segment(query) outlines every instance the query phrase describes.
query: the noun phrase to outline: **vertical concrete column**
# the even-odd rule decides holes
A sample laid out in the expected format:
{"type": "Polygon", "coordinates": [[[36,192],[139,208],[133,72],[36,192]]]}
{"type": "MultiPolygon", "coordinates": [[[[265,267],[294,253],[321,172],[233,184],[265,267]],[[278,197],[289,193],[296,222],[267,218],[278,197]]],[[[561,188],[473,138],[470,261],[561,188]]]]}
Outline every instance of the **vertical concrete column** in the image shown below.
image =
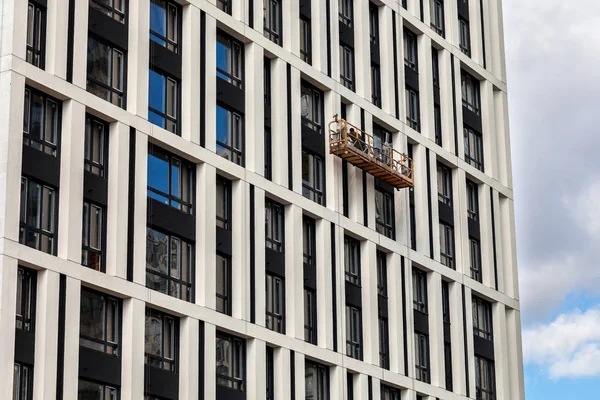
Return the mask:
{"type": "Polygon", "coordinates": [[[135,160],[136,164],[135,173],[135,187],[128,190],[134,193],[135,208],[134,213],[134,225],[133,229],[134,233],[133,262],[133,281],[141,285],[145,286],[146,247],[147,217],[147,171],[148,149],[148,135],[142,132],[136,130],[135,153],[135,160]]]}
{"type": "Polygon", "coordinates": [[[500,198],[499,194],[496,190],[492,190],[491,201],[493,204],[491,211],[494,222],[495,243],[494,244],[496,252],[496,269],[498,285],[497,290],[502,293],[505,293],[505,284],[506,284],[504,256],[502,242],[502,236],[500,216],[500,198]]]}
{"type": "MultiPolygon", "coordinates": [[[[402,280],[401,257],[398,253],[390,253],[387,257],[387,264],[388,286],[388,312],[389,337],[390,361],[390,371],[399,374],[407,374],[404,370],[404,352],[409,350],[404,348],[403,313],[412,311],[412,308],[408,308],[402,297],[402,280]]],[[[411,282],[404,282],[408,286],[412,286],[411,282]]]]}
{"type": "Polygon", "coordinates": [[[128,38],[128,80],[127,111],[146,119],[148,115],[148,99],[149,91],[148,87],[149,73],[149,56],[150,0],[139,0],[130,2],[128,12],[128,21],[129,25],[128,38]]]}
{"type": "Polygon", "coordinates": [[[279,151],[273,151],[272,158],[272,174],[273,182],[285,187],[288,186],[288,128],[287,122],[288,114],[287,106],[288,102],[287,95],[287,64],[282,60],[278,58],[272,61],[271,66],[271,81],[278,83],[272,87],[272,98],[271,119],[272,123],[271,134],[272,149],[276,149],[279,151]]]}
{"type": "Polygon", "coordinates": [[[414,186],[415,208],[415,221],[416,231],[417,251],[425,255],[429,254],[430,250],[429,223],[428,203],[427,182],[427,171],[426,148],[420,145],[413,145],[414,186]]]}
{"type": "Polygon", "coordinates": [[[415,17],[415,18],[420,19],[420,5],[419,0],[407,0],[407,9],[409,13],[415,17]]]}
{"type": "Polygon", "coordinates": [[[264,30],[264,2],[262,1],[254,1],[253,4],[253,14],[254,18],[253,21],[253,25],[254,29],[263,34],[264,30]]]}
{"type": "MultiPolygon", "coordinates": [[[[292,187],[295,192],[302,195],[302,135],[301,128],[302,124],[301,117],[301,78],[300,71],[292,66],[291,71],[291,104],[290,102],[291,109],[289,114],[291,118],[291,152],[292,164],[294,167],[292,170],[292,187]]],[[[289,2],[298,6],[299,2],[289,2]]],[[[325,117],[325,121],[329,122],[327,117],[325,117]]],[[[323,135],[329,137],[325,134],[323,135]]]]}
{"type": "Polygon", "coordinates": [[[368,375],[362,374],[354,374],[354,398],[359,399],[367,399],[369,398],[368,375]]]}
{"type": "Polygon", "coordinates": [[[317,269],[317,317],[318,321],[317,325],[318,345],[323,348],[333,350],[333,343],[334,339],[333,334],[333,313],[337,311],[333,309],[333,296],[332,289],[331,248],[332,244],[331,239],[331,225],[329,221],[320,219],[316,221],[316,247],[317,269]]]}
{"type": "Polygon", "coordinates": [[[16,308],[18,265],[18,260],[2,255],[0,257],[0,336],[2,339],[0,342],[0,398],[12,399],[15,345],[15,328],[16,308]]]}
{"type": "Polygon", "coordinates": [[[295,382],[295,399],[306,399],[305,391],[306,393],[305,374],[305,355],[296,351],[294,359],[294,375],[292,378],[295,382]]]}
{"type": "Polygon", "coordinates": [[[466,321],[465,330],[466,334],[467,358],[462,365],[464,368],[465,362],[468,367],[469,379],[469,393],[475,393],[476,390],[475,385],[475,375],[474,352],[473,322],[472,309],[472,292],[470,288],[465,286],[464,289],[464,300],[465,304],[464,308],[465,312],[465,323],[466,321]]]}
{"type": "MultiPolygon", "coordinates": [[[[394,190],[394,215],[395,219],[396,241],[397,242],[410,248],[410,223],[409,200],[410,192],[414,189],[407,189],[403,190],[394,190]]],[[[407,138],[403,131],[392,133],[392,145],[395,150],[403,154],[408,155],[407,147],[407,138]]]]}
{"type": "Polygon", "coordinates": [[[299,25],[300,21],[299,14],[299,2],[293,1],[285,2],[280,3],[283,8],[282,12],[283,32],[283,48],[298,57],[300,57],[300,44],[299,33],[300,27],[299,25]]]}
{"type": "Polygon", "coordinates": [[[200,9],[192,5],[188,5],[183,8],[183,22],[182,27],[184,40],[182,42],[182,83],[181,87],[182,93],[182,109],[188,111],[182,113],[182,125],[181,136],[195,144],[200,144],[200,95],[200,72],[201,58],[199,42],[200,38],[201,22],[200,9]]]}
{"type": "Polygon", "coordinates": [[[199,346],[204,344],[199,344],[199,320],[189,317],[180,318],[180,350],[179,389],[179,398],[182,400],[189,399],[193,399],[197,397],[199,388],[198,383],[199,365],[199,361],[204,362],[206,360],[199,360],[199,346]]]}
{"type": "Polygon", "coordinates": [[[331,399],[338,399],[342,400],[344,399],[348,399],[346,379],[347,376],[346,369],[341,366],[335,365],[330,367],[330,383],[331,399]]]}
{"type": "Polygon", "coordinates": [[[216,73],[216,53],[217,29],[216,19],[206,13],[205,24],[206,44],[207,48],[203,56],[205,60],[205,125],[205,149],[216,152],[216,106],[217,91],[216,84],[217,80],[216,73]],[[209,49],[210,45],[214,47],[209,49]]]}
{"type": "Polygon", "coordinates": [[[236,2],[232,2],[231,6],[232,12],[232,16],[236,19],[243,22],[246,26],[248,24],[247,20],[248,18],[247,3],[249,2],[245,1],[234,1],[236,2]]]}
{"type": "Polygon", "coordinates": [[[264,117],[264,52],[262,47],[255,43],[248,43],[245,47],[246,62],[245,65],[245,105],[246,109],[245,118],[246,127],[245,134],[245,168],[260,175],[264,175],[264,134],[265,130],[264,117]]]}
{"type": "MultiPolygon", "coordinates": [[[[451,59],[452,55],[450,51],[446,50],[438,50],[439,77],[440,83],[440,100],[442,127],[442,147],[446,150],[454,154],[455,150],[453,101],[455,101],[452,89],[452,81],[454,77],[452,73],[451,59]]],[[[455,24],[446,24],[446,37],[450,39],[451,29],[455,24]]],[[[448,4],[444,2],[445,8],[446,18],[448,18],[448,4]]],[[[457,131],[461,134],[461,128],[457,131]]]]}
{"type": "Polygon", "coordinates": [[[522,348],[520,314],[518,310],[506,308],[506,331],[508,343],[508,358],[507,362],[510,367],[508,372],[509,376],[509,393],[507,393],[505,398],[510,399],[525,399],[524,386],[524,377],[522,359],[523,353],[522,348]]]}
{"type": "Polygon", "coordinates": [[[87,82],[87,63],[82,61],[87,60],[88,34],[88,22],[89,0],[82,0],[74,2],[74,15],[73,57],[72,74],[72,83],[86,90],[87,82]]]}
{"type": "Polygon", "coordinates": [[[496,136],[496,151],[498,162],[498,173],[497,175],[500,182],[510,188],[513,188],[512,173],[511,148],[510,141],[508,114],[508,102],[506,93],[500,90],[494,89],[494,107],[496,128],[495,132],[496,136]]]}
{"type": "MultiPolygon", "coordinates": [[[[265,222],[264,218],[265,212],[265,191],[255,186],[254,201],[254,211],[255,219],[252,231],[255,237],[255,293],[261,294],[265,294],[265,265],[266,267],[265,243],[266,239],[265,234],[265,222]]],[[[255,297],[255,323],[260,326],[265,326],[265,313],[266,311],[265,296],[259,295],[255,297]]]]}
{"type": "Polygon", "coordinates": [[[445,384],[444,342],[444,333],[441,284],[442,285],[441,275],[436,272],[428,273],[428,299],[429,329],[430,355],[431,377],[431,385],[444,388],[445,384]]]}
{"type": "MultiPolygon", "coordinates": [[[[433,99],[433,80],[431,42],[431,38],[425,34],[417,35],[419,72],[419,90],[420,112],[420,131],[422,135],[435,142],[434,106],[433,99]]],[[[423,3],[428,5],[430,3],[425,1],[423,3]]]]}
{"type": "Polygon", "coordinates": [[[312,60],[312,66],[322,73],[327,75],[327,41],[322,39],[327,37],[327,26],[326,13],[327,6],[326,2],[319,0],[311,0],[311,25],[312,35],[311,40],[312,60]]]}
{"type": "Polygon", "coordinates": [[[85,123],[85,106],[73,100],[63,101],[60,158],[61,171],[60,176],[58,240],[58,256],[81,264],[82,234],[83,194],[85,123]]]}
{"type": "Polygon", "coordinates": [[[354,33],[355,73],[355,90],[358,95],[366,99],[371,99],[371,83],[370,64],[371,60],[370,53],[369,17],[369,2],[360,1],[353,2],[354,7],[353,14],[355,17],[353,20],[354,33]]]}
{"type": "Polygon", "coordinates": [[[490,45],[486,47],[486,52],[490,55],[491,61],[488,67],[494,75],[499,77],[504,83],[506,79],[505,52],[504,37],[503,16],[502,3],[498,0],[493,0],[484,4],[487,9],[487,15],[493,16],[492,18],[488,18],[485,23],[489,33],[489,41],[490,45]]]}
{"type": "MultiPolygon", "coordinates": [[[[237,319],[250,320],[250,302],[246,300],[250,297],[250,246],[248,238],[256,233],[250,228],[249,203],[249,184],[241,180],[232,182],[232,246],[233,250],[232,259],[232,276],[237,277],[232,280],[232,290],[233,294],[232,303],[232,316],[237,319]]],[[[260,213],[255,213],[255,222],[262,222],[262,232],[264,232],[264,210],[260,213]]],[[[213,300],[215,296],[213,292],[213,300]]]]}
{"type": "Polygon", "coordinates": [[[455,241],[455,261],[456,270],[470,277],[470,249],[468,225],[467,203],[466,184],[466,174],[464,170],[459,168],[454,168],[452,176],[452,188],[454,195],[454,219],[455,241]]]}
{"type": "Polygon", "coordinates": [[[404,390],[401,394],[401,400],[416,400],[416,397],[417,395],[415,391],[411,389],[406,389],[408,390],[404,390]]]}
{"type": "Polygon", "coordinates": [[[406,343],[406,349],[408,370],[404,372],[407,377],[414,378],[415,376],[415,349],[414,330],[410,328],[414,326],[414,315],[413,300],[414,296],[413,289],[413,269],[412,262],[407,259],[405,265],[405,274],[406,276],[405,283],[406,296],[405,300],[407,332],[406,343]]]}
{"type": "MultiPolygon", "coordinates": [[[[330,14],[328,23],[330,27],[330,64],[331,78],[340,83],[340,58],[339,45],[340,41],[339,28],[339,3],[336,1],[330,1],[330,14]]],[[[327,57],[327,49],[325,45],[324,53],[324,57],[327,57]]],[[[326,14],[323,14],[323,18],[326,19],[326,14]]]]}
{"type": "MultiPolygon", "coordinates": [[[[216,196],[214,188],[216,187],[216,168],[208,163],[198,164],[196,169],[197,181],[196,196],[197,202],[200,206],[196,208],[197,217],[196,220],[197,244],[196,259],[196,303],[215,310],[216,304],[216,201],[216,196]]],[[[236,199],[232,192],[232,200],[236,199]]]]}
{"type": "MultiPolygon", "coordinates": [[[[360,169],[348,163],[348,196],[349,218],[361,224],[364,224],[363,193],[363,171],[360,169]]],[[[347,121],[352,124],[360,128],[361,124],[361,111],[360,107],[354,104],[349,104],[346,106],[347,112],[347,121]]]]}
{"type": "Polygon", "coordinates": [[[122,330],[123,334],[122,359],[122,370],[121,375],[122,379],[121,394],[123,400],[142,400],[144,391],[144,368],[139,367],[144,365],[145,337],[145,303],[139,299],[132,298],[123,300],[123,319],[122,330]]]}
{"type": "Polygon", "coordinates": [[[504,304],[496,302],[492,304],[493,324],[493,329],[494,333],[493,337],[494,353],[496,391],[498,399],[510,399],[510,369],[514,369],[521,363],[509,364],[509,346],[507,334],[508,330],[506,312],[504,304]]]}
{"type": "Polygon", "coordinates": [[[79,347],[80,325],[81,284],[79,280],[67,277],[66,284],[65,319],[64,357],[67,362],[64,363],[63,380],[63,400],[78,400],[79,362],[79,347]]]}
{"type": "MultiPolygon", "coordinates": [[[[66,79],[67,65],[67,60],[68,24],[69,0],[52,0],[47,3],[46,26],[46,60],[45,69],[46,71],[63,79],[66,79]]],[[[22,21],[26,21],[25,17],[22,21]]]]}
{"type": "Polygon", "coordinates": [[[500,195],[499,202],[500,218],[496,219],[496,224],[499,224],[501,232],[501,238],[503,258],[503,266],[505,277],[505,293],[512,298],[518,298],[518,276],[516,254],[516,243],[514,213],[514,204],[513,200],[500,195]]]}
{"type": "Polygon", "coordinates": [[[291,378],[290,373],[291,369],[290,360],[291,362],[290,350],[286,348],[278,348],[274,350],[274,387],[275,399],[280,400],[291,400],[291,378]]]}
{"type": "Polygon", "coordinates": [[[444,0],[444,15],[445,37],[447,41],[454,45],[458,46],[458,7],[457,0],[444,0]]]}
{"type": "Polygon", "coordinates": [[[494,261],[491,216],[493,211],[491,205],[490,187],[484,183],[479,186],[479,193],[478,197],[479,201],[479,215],[481,238],[480,242],[481,252],[481,261],[483,284],[491,288],[495,288],[494,261]]]}
{"type": "Polygon", "coordinates": [[[482,30],[482,26],[480,6],[480,2],[476,1],[469,1],[469,17],[470,15],[469,23],[471,43],[471,57],[477,64],[482,65],[484,64],[483,55],[482,30]]]}
{"type": "Polygon", "coordinates": [[[337,306],[335,311],[337,314],[337,337],[334,337],[334,341],[337,341],[337,347],[338,351],[346,356],[346,316],[345,273],[345,257],[344,240],[345,234],[344,229],[336,225],[335,230],[336,264],[335,268],[336,272],[336,289],[337,293],[335,293],[337,306]]]}
{"type": "MultiPolygon", "coordinates": [[[[326,194],[326,205],[328,209],[335,211],[341,214],[343,213],[343,189],[342,176],[342,159],[326,151],[325,160],[325,170],[326,178],[325,182],[326,194]]],[[[340,95],[333,91],[328,91],[324,93],[324,137],[326,149],[329,147],[329,124],[333,119],[333,115],[341,116],[340,103],[340,95]]],[[[332,124],[332,129],[334,128],[332,124]]]]}
{"type": "MultiPolygon", "coordinates": [[[[380,73],[381,79],[381,85],[382,107],[383,111],[391,115],[395,115],[395,92],[394,87],[395,83],[394,72],[394,39],[391,33],[393,32],[392,19],[393,8],[386,6],[378,6],[379,14],[379,35],[380,55],[381,69],[380,73]]],[[[400,67],[400,60],[398,60],[398,67],[400,67]]]]}
{"type": "Polygon", "coordinates": [[[20,0],[5,0],[3,3],[3,11],[0,20],[0,56],[4,56],[12,54],[22,59],[26,59],[26,47],[27,23],[15,23],[15,21],[27,21],[28,3],[20,0]]]}
{"type": "Polygon", "coordinates": [[[266,398],[266,380],[263,374],[266,364],[266,344],[264,341],[257,339],[250,339],[246,341],[247,347],[247,399],[250,400],[262,400],[266,398]]]}
{"type": "Polygon", "coordinates": [[[129,156],[130,128],[121,122],[115,122],[110,125],[109,132],[109,144],[108,193],[106,251],[107,260],[106,265],[106,274],[126,279],[127,273],[127,240],[129,203],[128,199],[129,189],[129,156]]]}
{"type": "Polygon", "coordinates": [[[59,299],[59,274],[50,270],[44,270],[38,272],[37,278],[38,282],[37,287],[35,343],[33,396],[34,400],[46,400],[48,395],[56,393],[57,373],[56,363],[57,359],[59,299]]]}
{"type": "Polygon", "coordinates": [[[464,338],[465,336],[463,320],[462,287],[460,283],[456,282],[450,282],[448,286],[449,288],[449,298],[451,330],[452,373],[453,377],[453,391],[457,394],[462,395],[466,395],[465,355],[464,338]]]}
{"type": "Polygon", "coordinates": [[[492,83],[487,80],[480,81],[481,103],[482,126],[482,130],[484,162],[484,169],[485,173],[493,178],[497,179],[498,175],[498,158],[496,154],[498,154],[495,116],[494,91],[492,83]]]}
{"type": "Polygon", "coordinates": [[[216,400],[216,326],[211,324],[205,323],[204,326],[205,331],[204,354],[204,400],[216,400]]]}
{"type": "Polygon", "coordinates": [[[285,292],[286,320],[285,322],[287,335],[302,340],[304,339],[304,307],[299,305],[304,305],[303,294],[304,286],[303,267],[302,226],[302,209],[296,205],[291,205],[285,206],[285,292]]]}
{"type": "Polygon", "coordinates": [[[374,377],[372,379],[372,399],[381,399],[381,384],[380,380],[374,377]]]}
{"type": "Polygon", "coordinates": [[[404,38],[403,23],[404,21],[399,12],[396,16],[396,49],[397,57],[398,79],[398,106],[399,112],[398,119],[406,124],[406,96],[405,94],[406,90],[404,62],[405,55],[404,50],[404,38]]]}
{"type": "Polygon", "coordinates": [[[364,362],[379,366],[378,304],[377,283],[377,269],[376,246],[372,241],[365,240],[361,242],[361,271],[362,301],[363,345],[364,343],[363,358],[364,362]]]}

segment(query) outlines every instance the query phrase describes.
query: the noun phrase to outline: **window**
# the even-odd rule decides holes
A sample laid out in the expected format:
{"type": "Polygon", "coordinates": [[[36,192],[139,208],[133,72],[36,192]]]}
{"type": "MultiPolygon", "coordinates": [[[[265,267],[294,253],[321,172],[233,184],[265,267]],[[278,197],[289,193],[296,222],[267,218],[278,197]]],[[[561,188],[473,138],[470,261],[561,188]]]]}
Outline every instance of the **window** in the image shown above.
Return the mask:
{"type": "Polygon", "coordinates": [[[284,280],[281,278],[270,274],[266,274],[266,280],[265,284],[266,288],[266,327],[271,330],[281,333],[285,333],[284,320],[284,296],[285,289],[284,280]]]}
{"type": "Polygon", "coordinates": [[[264,4],[264,36],[278,45],[282,45],[282,11],[281,4],[280,0],[263,0],[264,4]]]}
{"type": "Polygon", "coordinates": [[[406,90],[406,113],[407,123],[409,127],[419,132],[420,130],[419,104],[419,96],[418,92],[412,89],[407,87],[406,90]]]}
{"type": "Polygon", "coordinates": [[[110,386],[81,379],[79,379],[78,384],[78,399],[83,400],[115,400],[119,398],[119,393],[118,389],[110,386]]]}
{"type": "Polygon", "coordinates": [[[80,345],[84,347],[92,349],[115,356],[119,356],[120,322],[120,301],[103,293],[98,292],[82,287],[81,292],[80,317],[80,345]]]}
{"type": "Polygon", "coordinates": [[[311,22],[306,18],[301,17],[300,22],[300,55],[302,60],[311,65],[311,22]]]}
{"type": "Polygon", "coordinates": [[[85,135],[84,166],[85,170],[90,172],[103,178],[107,178],[106,168],[107,162],[108,136],[108,128],[106,123],[88,114],[86,116],[85,135]]]}
{"type": "Polygon", "coordinates": [[[119,107],[124,108],[124,53],[108,44],[100,41],[91,36],[88,39],[87,66],[87,91],[119,107]]]}
{"type": "Polygon", "coordinates": [[[243,116],[237,112],[218,104],[216,108],[216,125],[217,123],[216,139],[217,147],[216,145],[217,154],[239,165],[243,165],[243,116]]]}
{"type": "Polygon", "coordinates": [[[176,53],[178,52],[178,40],[181,18],[179,14],[179,8],[175,3],[165,0],[150,0],[150,40],[176,53]]]}
{"type": "Polygon", "coordinates": [[[304,340],[309,343],[317,345],[317,322],[316,318],[317,314],[317,309],[316,292],[313,290],[304,287],[304,340]]]}
{"type": "Polygon", "coordinates": [[[217,7],[221,10],[231,15],[232,11],[231,7],[231,3],[230,0],[217,0],[217,7]]]}
{"type": "Polygon", "coordinates": [[[283,206],[267,198],[265,201],[265,217],[266,239],[266,247],[282,254],[284,249],[283,244],[284,215],[283,206]]]}
{"type": "Polygon", "coordinates": [[[307,360],[306,359],[305,368],[305,399],[310,400],[329,400],[330,396],[329,379],[329,367],[307,360]]]}
{"type": "Polygon", "coordinates": [[[217,32],[216,59],[217,77],[222,79],[236,87],[242,88],[243,82],[243,67],[244,57],[243,46],[241,43],[220,31],[217,32]]]}
{"type": "Polygon", "coordinates": [[[462,71],[461,78],[461,87],[463,108],[464,107],[468,108],[471,111],[480,116],[480,83],[477,79],[466,73],[462,71]]]}
{"type": "Polygon", "coordinates": [[[376,107],[381,107],[381,85],[380,68],[378,64],[372,63],[371,66],[371,80],[372,102],[376,107]]]}
{"type": "Polygon", "coordinates": [[[470,264],[471,278],[479,282],[482,282],[482,276],[481,253],[480,243],[477,239],[469,238],[470,250],[470,264]]]}
{"type": "Polygon", "coordinates": [[[148,185],[147,196],[189,214],[192,214],[192,205],[194,193],[194,180],[195,166],[185,160],[166,152],[157,146],[150,145],[148,157],[148,173],[147,177],[148,185]]]}
{"type": "Polygon", "coordinates": [[[387,297],[388,293],[387,286],[388,282],[387,281],[387,254],[383,252],[378,250],[377,253],[377,291],[379,296],[387,297]]]}
{"type": "Polygon", "coordinates": [[[430,16],[431,22],[430,26],[435,32],[444,37],[444,7],[443,0],[430,0],[430,16]]]}
{"type": "Polygon", "coordinates": [[[346,305],[346,355],[353,358],[358,359],[362,359],[362,331],[361,310],[350,305],[346,305]]]}
{"type": "Polygon", "coordinates": [[[360,259],[360,242],[357,240],[347,236],[345,236],[344,241],[344,251],[345,273],[345,279],[346,281],[355,285],[360,286],[361,276],[360,270],[361,266],[360,259]]]}
{"type": "Polygon", "coordinates": [[[26,47],[26,61],[31,64],[39,68],[44,69],[45,59],[46,20],[46,10],[37,4],[30,2],[28,5],[27,28],[26,47]]]}
{"type": "Polygon", "coordinates": [[[369,4],[369,31],[370,39],[371,43],[378,44],[379,40],[379,9],[377,5],[371,2],[369,4]]]}
{"type": "Polygon", "coordinates": [[[13,400],[28,400],[32,399],[33,395],[33,368],[34,367],[18,363],[14,363],[13,388],[13,400]]]}
{"type": "Polygon", "coordinates": [[[467,209],[468,217],[474,221],[478,221],[478,185],[470,181],[467,181],[467,209]]]}
{"type": "Polygon", "coordinates": [[[390,154],[393,148],[392,139],[391,133],[377,124],[373,124],[373,149],[376,160],[386,165],[391,166],[391,159],[390,154]]]}
{"type": "Polygon", "coordinates": [[[59,152],[58,144],[60,132],[60,107],[59,102],[43,93],[26,86],[25,90],[24,113],[23,141],[24,145],[43,152],[50,155],[57,157],[59,152]]]}
{"type": "Polygon", "coordinates": [[[316,255],[315,220],[309,217],[303,216],[303,258],[304,264],[309,266],[316,267],[316,255]]]}
{"type": "Polygon", "coordinates": [[[389,340],[389,336],[388,321],[386,317],[379,316],[379,327],[378,331],[379,337],[379,349],[380,367],[386,369],[390,369],[390,361],[389,340]]]}
{"type": "Polygon", "coordinates": [[[34,332],[35,312],[36,275],[34,271],[22,267],[18,267],[16,302],[16,328],[28,332],[34,332]]]}
{"type": "Polygon", "coordinates": [[[263,71],[264,75],[263,74],[264,94],[264,104],[270,106],[271,104],[271,59],[264,57],[263,71]]]}
{"type": "Polygon", "coordinates": [[[353,50],[349,47],[340,44],[340,79],[342,84],[349,89],[354,91],[354,59],[353,50]]]}
{"type": "Polygon", "coordinates": [[[428,306],[427,297],[427,277],[426,273],[421,270],[417,269],[413,269],[413,308],[418,311],[423,313],[427,313],[428,306]]]}
{"type": "Polygon", "coordinates": [[[303,196],[319,204],[323,204],[323,177],[324,173],[323,168],[323,161],[321,157],[304,150],[302,152],[302,178],[303,196]]]}
{"type": "Polygon", "coordinates": [[[178,117],[179,110],[178,109],[179,98],[178,89],[179,84],[177,80],[151,67],[149,70],[149,90],[148,113],[148,121],[173,133],[179,134],[178,117]]]}
{"type": "Polygon", "coordinates": [[[393,193],[389,193],[376,187],[375,194],[376,216],[376,228],[377,232],[384,235],[389,238],[394,239],[395,228],[394,213],[394,200],[393,193]]]}
{"type": "Polygon", "coordinates": [[[380,389],[381,395],[381,400],[401,400],[400,392],[399,389],[393,388],[382,384],[380,389]]]}
{"type": "Polygon", "coordinates": [[[347,400],[354,400],[354,378],[352,373],[348,372],[347,373],[346,379],[347,387],[347,400]]]}
{"type": "Polygon", "coordinates": [[[301,116],[303,125],[319,133],[322,133],[323,125],[323,92],[302,81],[301,88],[301,116]]]}
{"type": "Polygon", "coordinates": [[[353,0],[339,0],[339,21],[348,26],[352,28],[353,18],[353,0]]]}
{"type": "Polygon", "coordinates": [[[216,226],[227,230],[231,230],[232,195],[231,188],[231,181],[230,181],[218,176],[216,182],[216,226]]]}
{"type": "Polygon", "coordinates": [[[454,236],[453,227],[440,222],[439,226],[440,238],[440,255],[441,263],[446,266],[450,268],[454,269],[454,236]]]}
{"type": "MultiPolygon", "coordinates": [[[[439,89],[440,85],[439,59],[439,54],[437,49],[433,47],[432,48],[432,66],[433,84],[434,88],[435,88],[439,89]]],[[[437,0],[431,0],[434,1],[439,1],[437,0]]]]}
{"type": "Polygon", "coordinates": [[[266,349],[266,400],[275,400],[274,385],[274,356],[272,347],[267,346],[266,349]]]}
{"type": "Polygon", "coordinates": [[[451,343],[444,341],[444,355],[445,377],[445,388],[449,391],[453,391],[453,383],[452,362],[452,358],[451,343]]]}
{"type": "Polygon", "coordinates": [[[438,163],[437,168],[437,174],[438,196],[438,201],[446,205],[451,206],[453,205],[452,196],[452,173],[451,169],[444,165],[438,163]]]}
{"type": "Polygon", "coordinates": [[[475,356],[476,388],[476,400],[496,400],[495,391],[495,373],[494,362],[481,357],[475,356]]]}
{"type": "Polygon", "coordinates": [[[417,38],[415,34],[405,28],[404,33],[404,39],[405,65],[416,72],[418,71],[417,45],[417,38]]]}
{"type": "Polygon", "coordinates": [[[95,9],[99,11],[117,21],[123,23],[125,22],[125,0],[90,0],[90,7],[95,9]]]}
{"type": "Polygon", "coordinates": [[[169,235],[148,227],[147,232],[146,269],[146,287],[168,295],[174,297],[187,301],[192,301],[192,276],[193,254],[193,245],[177,237],[169,235]]]}
{"type": "Polygon", "coordinates": [[[49,254],[55,254],[56,250],[55,240],[55,236],[57,228],[57,199],[56,189],[28,178],[22,177],[21,182],[20,232],[20,243],[49,254]]]}
{"type": "Polygon", "coordinates": [[[167,370],[175,373],[177,368],[176,345],[178,331],[177,322],[175,318],[171,316],[150,308],[146,308],[145,319],[145,364],[154,367],[167,370]]]}
{"type": "Polygon", "coordinates": [[[465,160],[467,163],[483,172],[483,147],[482,138],[480,134],[464,126],[465,160]]]}
{"type": "Polygon", "coordinates": [[[424,382],[429,383],[430,379],[429,374],[429,347],[428,336],[420,333],[415,333],[415,376],[417,380],[424,382]]]}
{"type": "Polygon", "coordinates": [[[264,175],[265,179],[272,180],[272,150],[271,135],[271,131],[269,127],[265,126],[264,137],[264,160],[265,164],[264,169],[264,175]]]}
{"type": "Polygon", "coordinates": [[[461,51],[468,56],[470,56],[470,33],[469,22],[462,18],[459,18],[459,46],[461,51]]]}
{"type": "Polygon", "coordinates": [[[447,324],[450,324],[450,307],[449,290],[449,286],[448,282],[444,281],[442,281],[442,304],[443,318],[443,322],[447,324]]]}
{"type": "Polygon", "coordinates": [[[227,315],[232,315],[232,310],[231,298],[232,292],[232,272],[231,257],[218,253],[216,255],[216,309],[217,311],[227,315]]]}
{"type": "Polygon", "coordinates": [[[81,264],[86,267],[99,271],[104,271],[104,241],[105,212],[104,207],[92,203],[88,201],[84,200],[83,205],[83,224],[82,247],[82,259],[81,264]]]}
{"type": "Polygon", "coordinates": [[[236,390],[245,391],[245,344],[243,340],[239,338],[217,331],[216,342],[216,367],[217,385],[228,387],[236,390]]]}
{"type": "Polygon", "coordinates": [[[474,297],[472,302],[473,326],[474,331],[474,335],[490,341],[493,339],[492,316],[492,307],[491,303],[476,297],[474,297]]]}

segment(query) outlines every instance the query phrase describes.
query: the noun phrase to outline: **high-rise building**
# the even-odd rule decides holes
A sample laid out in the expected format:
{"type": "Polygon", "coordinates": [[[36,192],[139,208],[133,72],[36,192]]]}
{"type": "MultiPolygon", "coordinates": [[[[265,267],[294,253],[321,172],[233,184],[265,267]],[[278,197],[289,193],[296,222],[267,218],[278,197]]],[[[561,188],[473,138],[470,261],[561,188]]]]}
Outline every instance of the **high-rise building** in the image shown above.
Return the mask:
{"type": "Polygon", "coordinates": [[[389,400],[524,400],[521,340],[501,0],[0,0],[0,398],[108,400],[176,399],[233,400],[389,400]]]}

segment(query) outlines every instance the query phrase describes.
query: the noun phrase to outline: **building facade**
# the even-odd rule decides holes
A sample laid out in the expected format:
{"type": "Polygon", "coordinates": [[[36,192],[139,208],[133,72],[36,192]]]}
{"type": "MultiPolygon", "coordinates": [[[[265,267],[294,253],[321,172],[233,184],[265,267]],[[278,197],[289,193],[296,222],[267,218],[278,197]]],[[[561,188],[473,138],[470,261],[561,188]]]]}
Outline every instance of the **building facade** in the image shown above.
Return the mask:
{"type": "Polygon", "coordinates": [[[501,0],[1,0],[0,46],[0,399],[34,399],[377,400],[524,399],[520,320],[501,0]],[[332,144],[342,136],[343,151],[335,152],[332,144]]]}

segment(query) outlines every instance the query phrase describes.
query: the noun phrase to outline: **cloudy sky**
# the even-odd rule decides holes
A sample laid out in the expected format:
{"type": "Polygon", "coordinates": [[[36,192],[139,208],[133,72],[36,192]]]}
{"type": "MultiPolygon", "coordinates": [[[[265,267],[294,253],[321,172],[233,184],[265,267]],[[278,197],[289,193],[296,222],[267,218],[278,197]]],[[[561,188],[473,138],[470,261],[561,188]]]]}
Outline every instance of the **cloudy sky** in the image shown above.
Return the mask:
{"type": "Polygon", "coordinates": [[[505,30],[518,243],[526,389],[528,400],[598,399],[600,391],[600,266],[598,254],[600,250],[600,0],[503,0],[505,30]]]}

